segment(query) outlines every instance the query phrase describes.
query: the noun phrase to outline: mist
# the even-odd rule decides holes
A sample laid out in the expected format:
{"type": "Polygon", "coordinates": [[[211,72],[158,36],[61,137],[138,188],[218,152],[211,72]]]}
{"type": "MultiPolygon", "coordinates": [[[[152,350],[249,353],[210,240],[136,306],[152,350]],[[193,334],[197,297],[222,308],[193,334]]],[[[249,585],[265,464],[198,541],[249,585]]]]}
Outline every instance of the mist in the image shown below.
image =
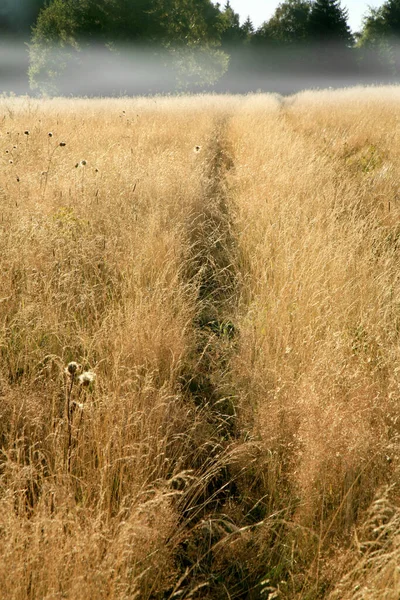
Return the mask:
{"type": "Polygon", "coordinates": [[[2,40],[0,47],[0,93],[10,94],[11,93],[18,95],[30,93],[29,82],[27,73],[29,65],[29,57],[28,48],[23,42],[10,37],[2,40]]]}
{"type": "Polygon", "coordinates": [[[333,48],[325,49],[325,60],[311,61],[309,56],[320,56],[314,51],[298,48],[286,52],[254,49],[229,50],[226,55],[226,72],[218,71],[220,65],[215,62],[215,56],[199,51],[176,49],[167,51],[161,48],[138,46],[121,46],[112,50],[100,45],[79,52],[58,47],[42,49],[39,57],[34,53],[40,51],[15,38],[4,40],[0,47],[0,93],[39,96],[43,94],[54,96],[105,96],[144,95],[205,92],[244,94],[250,92],[275,92],[286,95],[305,89],[348,87],[361,84],[365,85],[398,83],[399,79],[394,73],[393,66],[400,65],[400,45],[395,46],[391,54],[392,64],[386,67],[376,53],[363,54],[363,59],[353,63],[333,48]],[[38,65],[34,74],[34,84],[30,85],[28,73],[30,62],[29,50],[31,53],[31,69],[33,58],[38,65]],[[48,76],[49,69],[57,75],[53,78],[48,76]],[[40,66],[46,64],[47,71],[40,66]]]}

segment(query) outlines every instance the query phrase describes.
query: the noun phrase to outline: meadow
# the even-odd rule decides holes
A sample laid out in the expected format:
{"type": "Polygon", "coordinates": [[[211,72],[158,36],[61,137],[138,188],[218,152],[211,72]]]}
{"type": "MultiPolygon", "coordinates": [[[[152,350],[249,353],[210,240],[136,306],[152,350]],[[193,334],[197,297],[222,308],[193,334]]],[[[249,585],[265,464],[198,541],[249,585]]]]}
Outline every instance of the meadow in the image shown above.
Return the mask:
{"type": "Polygon", "coordinates": [[[400,87],[303,92],[287,98],[272,94],[104,99],[0,98],[0,597],[5,600],[121,600],[180,599],[397,600],[400,593],[400,165],[400,87]]]}

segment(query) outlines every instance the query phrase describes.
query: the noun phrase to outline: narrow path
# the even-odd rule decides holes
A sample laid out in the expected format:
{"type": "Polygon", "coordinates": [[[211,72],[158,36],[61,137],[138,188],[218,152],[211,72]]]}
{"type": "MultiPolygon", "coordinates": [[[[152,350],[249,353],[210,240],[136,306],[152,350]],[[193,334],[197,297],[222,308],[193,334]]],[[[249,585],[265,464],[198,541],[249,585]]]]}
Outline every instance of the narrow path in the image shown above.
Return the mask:
{"type": "Polygon", "coordinates": [[[197,289],[197,314],[192,324],[195,337],[195,347],[181,378],[183,392],[191,403],[195,405],[207,432],[207,443],[197,448],[195,464],[190,465],[197,475],[192,486],[182,494],[179,509],[182,516],[182,539],[175,553],[182,572],[182,579],[167,598],[255,598],[254,590],[258,589],[259,577],[249,570],[248,555],[245,551],[228,564],[220,559],[222,546],[226,548],[236,542],[244,529],[249,530],[254,523],[254,519],[250,522],[237,489],[232,468],[232,449],[238,436],[235,407],[236,401],[230,378],[230,363],[236,351],[239,334],[235,321],[240,291],[239,262],[239,250],[232,216],[233,208],[229,193],[228,172],[235,167],[228,137],[229,117],[222,117],[216,122],[213,134],[204,152],[201,193],[193,208],[187,230],[190,249],[185,276],[187,282],[197,289]],[[227,505],[235,507],[228,516],[227,505]]]}
{"type": "Polygon", "coordinates": [[[227,117],[218,121],[206,152],[201,195],[191,215],[191,221],[188,225],[188,233],[190,248],[187,278],[198,288],[198,314],[193,324],[196,336],[196,355],[193,360],[195,367],[184,378],[184,386],[197,405],[208,406],[214,413],[214,418],[225,420],[225,435],[234,435],[234,408],[224,379],[229,366],[229,359],[234,349],[234,341],[237,335],[237,330],[233,321],[238,297],[238,279],[237,274],[238,252],[230,210],[226,177],[228,172],[233,166],[233,159],[226,137],[227,117]]]}

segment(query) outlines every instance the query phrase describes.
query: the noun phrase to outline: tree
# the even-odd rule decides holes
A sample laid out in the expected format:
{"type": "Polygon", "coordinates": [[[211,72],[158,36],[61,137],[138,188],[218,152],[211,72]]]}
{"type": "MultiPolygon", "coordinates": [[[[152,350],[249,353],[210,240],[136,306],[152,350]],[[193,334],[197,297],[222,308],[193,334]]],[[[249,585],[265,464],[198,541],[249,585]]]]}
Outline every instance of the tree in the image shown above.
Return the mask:
{"type": "Polygon", "coordinates": [[[310,65],[314,75],[320,80],[323,76],[326,85],[332,77],[341,79],[345,76],[353,78],[359,73],[354,48],[354,39],[348,24],[348,11],[341,7],[341,0],[314,0],[311,10],[309,26],[310,54],[310,65]]]}
{"type": "Polygon", "coordinates": [[[400,0],[387,0],[381,8],[381,21],[383,28],[385,37],[390,37],[395,39],[400,37],[400,0]]]}
{"type": "MultiPolygon", "coordinates": [[[[31,87],[54,93],[59,82],[68,74],[76,80],[78,71],[86,60],[87,51],[94,48],[102,48],[113,54],[120,52],[121,45],[134,44],[136,49],[145,47],[150,48],[154,67],[154,56],[158,56],[158,68],[164,60],[165,71],[160,79],[161,90],[165,84],[170,92],[171,80],[166,84],[164,74],[183,85],[185,78],[189,85],[211,83],[227,69],[227,56],[217,49],[220,42],[220,10],[209,0],[52,0],[40,14],[33,32],[30,54],[31,62],[30,73],[31,87]]],[[[140,51],[136,51],[136,64],[139,70],[144,71],[137,62],[140,51]]],[[[109,58],[103,70],[111,70],[109,58]]],[[[150,70],[146,68],[147,76],[151,76],[150,70]]],[[[102,52],[103,59],[107,57],[107,53],[102,52]]],[[[113,68],[118,66],[114,59],[113,68]]]]}
{"type": "Polygon", "coordinates": [[[260,77],[268,73],[271,77],[282,82],[292,80],[294,73],[299,74],[307,68],[308,62],[308,51],[306,44],[308,37],[308,26],[312,4],[311,0],[286,0],[279,4],[272,17],[261,25],[252,38],[252,43],[255,53],[255,62],[260,77]]]}
{"type": "Polygon", "coordinates": [[[397,57],[400,40],[400,0],[387,0],[381,7],[376,9],[370,8],[368,14],[364,17],[362,33],[359,37],[357,44],[361,51],[362,61],[366,70],[379,72],[386,75],[396,75],[400,74],[400,63],[397,57]]]}
{"type": "Polygon", "coordinates": [[[360,45],[373,45],[378,43],[384,39],[394,41],[400,37],[400,0],[387,0],[379,9],[369,8],[369,13],[364,17],[363,28],[360,39],[360,45]]]}
{"type": "Polygon", "coordinates": [[[245,32],[240,25],[240,19],[239,14],[236,13],[231,6],[229,0],[228,0],[225,5],[220,17],[221,21],[221,41],[223,47],[231,48],[236,45],[242,43],[246,36],[245,32]]]}
{"type": "Polygon", "coordinates": [[[250,18],[250,16],[248,16],[243,24],[241,28],[244,34],[245,38],[246,41],[251,38],[255,31],[253,23],[250,18]]]}
{"type": "Polygon", "coordinates": [[[312,4],[310,0],[287,0],[278,6],[274,14],[268,22],[263,25],[262,30],[266,38],[285,44],[301,43],[307,40],[309,33],[309,24],[312,4]]]}
{"type": "Polygon", "coordinates": [[[317,42],[334,42],[351,46],[354,42],[348,23],[348,13],[347,9],[342,8],[340,0],[315,0],[312,5],[309,21],[309,34],[311,39],[317,42]]]}

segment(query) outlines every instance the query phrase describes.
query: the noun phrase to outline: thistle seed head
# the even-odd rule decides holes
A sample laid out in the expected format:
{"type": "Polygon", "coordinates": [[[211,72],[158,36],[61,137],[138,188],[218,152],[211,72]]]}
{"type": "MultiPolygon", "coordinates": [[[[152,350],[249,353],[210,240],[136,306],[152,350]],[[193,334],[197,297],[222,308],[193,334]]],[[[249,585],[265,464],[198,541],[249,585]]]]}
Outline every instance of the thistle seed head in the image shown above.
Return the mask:
{"type": "Polygon", "coordinates": [[[65,369],[65,373],[71,377],[75,377],[81,370],[81,365],[80,365],[75,361],[70,361],[65,369]]]}
{"type": "Polygon", "coordinates": [[[80,402],[73,401],[72,404],[73,408],[77,408],[81,410],[85,409],[84,408],[84,404],[82,403],[78,403],[80,402]]]}
{"type": "Polygon", "coordinates": [[[96,376],[92,371],[84,371],[78,378],[79,384],[86,387],[95,382],[96,376]]]}

